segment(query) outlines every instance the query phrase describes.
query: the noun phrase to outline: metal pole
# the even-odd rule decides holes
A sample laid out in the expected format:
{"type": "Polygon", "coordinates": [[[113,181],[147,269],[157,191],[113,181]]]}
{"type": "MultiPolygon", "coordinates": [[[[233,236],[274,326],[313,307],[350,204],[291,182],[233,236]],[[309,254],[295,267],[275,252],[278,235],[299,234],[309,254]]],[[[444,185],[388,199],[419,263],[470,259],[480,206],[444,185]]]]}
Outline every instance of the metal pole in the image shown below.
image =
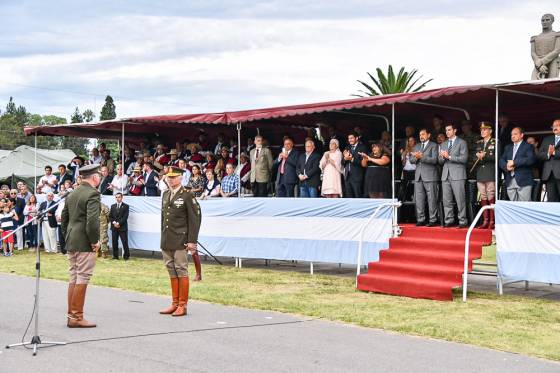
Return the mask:
{"type": "Polygon", "coordinates": [[[34,162],[35,171],[34,174],[34,186],[33,191],[34,189],[34,194],[36,194],[37,180],[37,132],[35,132],[35,137],[34,141],[35,145],[34,162]]]}
{"type": "Polygon", "coordinates": [[[395,197],[395,144],[395,105],[393,102],[392,107],[392,153],[391,157],[392,163],[391,162],[392,176],[392,197],[390,198],[394,199],[395,197]]]}
{"type": "MultiPolygon", "coordinates": [[[[124,123],[122,123],[121,134],[121,165],[123,172],[123,177],[126,177],[126,172],[124,164],[125,155],[124,152],[125,136],[124,123]]],[[[124,187],[121,180],[121,193],[125,194],[124,193],[124,187]]]]}
{"type": "Polygon", "coordinates": [[[499,91],[500,90],[496,89],[495,106],[495,140],[496,144],[495,169],[495,176],[496,194],[495,199],[498,200],[500,199],[500,181],[498,178],[499,172],[498,165],[499,167],[500,148],[500,144],[498,143],[499,125],[498,121],[499,115],[499,91]]]}
{"type": "MultiPolygon", "coordinates": [[[[241,166],[240,165],[241,145],[241,123],[237,123],[237,128],[238,144],[238,148],[237,167],[241,166]]],[[[241,177],[239,177],[239,183],[238,198],[241,198],[242,196],[242,192],[241,194],[242,189],[241,184],[241,177]]]]}

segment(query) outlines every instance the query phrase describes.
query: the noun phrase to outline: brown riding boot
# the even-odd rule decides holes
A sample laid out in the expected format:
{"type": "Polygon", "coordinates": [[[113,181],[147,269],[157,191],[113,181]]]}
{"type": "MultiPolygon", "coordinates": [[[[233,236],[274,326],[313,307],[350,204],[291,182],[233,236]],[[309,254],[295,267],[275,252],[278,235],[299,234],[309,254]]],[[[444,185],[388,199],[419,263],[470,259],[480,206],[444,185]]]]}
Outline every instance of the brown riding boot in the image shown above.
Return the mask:
{"type": "Polygon", "coordinates": [[[193,280],[194,281],[200,281],[202,280],[201,273],[201,264],[200,257],[198,251],[195,251],[192,255],[193,261],[195,266],[196,274],[193,280]]]}
{"type": "Polygon", "coordinates": [[[177,309],[173,312],[172,316],[185,316],[187,313],[187,308],[189,289],[189,277],[179,277],[179,301],[177,309]]]}
{"type": "Polygon", "coordinates": [[[160,314],[171,314],[175,312],[178,306],[179,302],[179,282],[178,278],[170,278],[171,287],[172,291],[172,302],[171,306],[168,307],[159,311],[160,314]]]}
{"type": "Polygon", "coordinates": [[[76,283],[69,283],[68,286],[68,300],[67,313],[67,317],[68,321],[67,322],[67,326],[69,326],[70,318],[72,317],[71,308],[72,300],[75,284],[76,283]]]}
{"type": "MultiPolygon", "coordinates": [[[[488,228],[493,230],[495,227],[495,213],[494,209],[491,209],[487,212],[489,212],[489,224],[488,228]]],[[[489,202],[490,206],[492,204],[495,204],[495,199],[491,199],[489,202]]]]}
{"type": "MultiPolygon", "coordinates": [[[[486,209],[483,213],[483,221],[482,225],[479,226],[478,229],[487,229],[489,224],[489,211],[487,210],[486,209]]],[[[486,200],[481,200],[480,203],[481,207],[483,207],[489,204],[490,203],[486,200]]]]}
{"type": "Polygon", "coordinates": [[[71,314],[69,318],[68,325],[69,328],[89,328],[96,327],[96,324],[91,323],[84,319],[83,314],[85,313],[83,312],[85,301],[85,297],[87,289],[87,284],[76,284],[72,295],[71,304],[71,314]]]}

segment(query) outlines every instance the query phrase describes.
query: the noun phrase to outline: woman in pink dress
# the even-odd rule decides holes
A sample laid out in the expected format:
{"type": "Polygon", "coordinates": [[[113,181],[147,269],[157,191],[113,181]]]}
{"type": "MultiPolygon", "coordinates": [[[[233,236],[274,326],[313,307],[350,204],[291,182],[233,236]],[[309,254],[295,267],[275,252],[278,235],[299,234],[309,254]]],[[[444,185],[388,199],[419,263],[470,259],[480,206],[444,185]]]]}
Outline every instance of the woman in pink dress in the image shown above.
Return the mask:
{"type": "Polygon", "coordinates": [[[329,145],[329,151],[325,152],[320,162],[320,167],[323,172],[323,176],[321,193],[324,197],[331,198],[337,198],[342,196],[342,189],[341,176],[343,172],[342,163],[342,154],[339,148],[339,142],[335,139],[331,139],[329,145]]]}

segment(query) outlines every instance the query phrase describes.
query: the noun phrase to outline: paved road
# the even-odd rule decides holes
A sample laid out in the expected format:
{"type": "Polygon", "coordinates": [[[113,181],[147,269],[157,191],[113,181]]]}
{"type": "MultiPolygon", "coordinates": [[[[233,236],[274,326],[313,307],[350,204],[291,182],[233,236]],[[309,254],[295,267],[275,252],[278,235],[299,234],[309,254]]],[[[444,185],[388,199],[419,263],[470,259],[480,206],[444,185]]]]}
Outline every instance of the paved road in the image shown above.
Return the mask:
{"type": "MultiPolygon", "coordinates": [[[[88,318],[98,323],[98,328],[81,330],[65,328],[65,305],[66,283],[43,279],[41,287],[40,334],[43,339],[71,342],[69,345],[43,349],[33,358],[30,351],[20,348],[0,350],[0,373],[46,372],[70,373],[109,372],[285,372],[487,372],[560,372],[560,364],[518,355],[441,341],[406,336],[319,320],[312,320],[271,312],[256,311],[199,302],[190,302],[189,317],[175,318],[159,315],[156,310],[167,304],[167,298],[98,287],[90,287],[86,309],[88,318]]],[[[30,278],[0,274],[0,301],[2,312],[0,319],[0,346],[20,341],[32,308],[34,280],[30,278]]]]}

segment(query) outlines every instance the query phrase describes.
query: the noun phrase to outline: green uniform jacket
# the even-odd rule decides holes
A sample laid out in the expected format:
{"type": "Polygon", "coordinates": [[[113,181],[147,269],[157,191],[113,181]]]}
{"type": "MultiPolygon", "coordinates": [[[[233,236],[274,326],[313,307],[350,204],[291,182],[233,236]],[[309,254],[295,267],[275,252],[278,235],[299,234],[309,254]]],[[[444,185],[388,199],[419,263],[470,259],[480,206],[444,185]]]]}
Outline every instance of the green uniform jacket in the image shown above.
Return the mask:
{"type": "Polygon", "coordinates": [[[181,187],[170,201],[171,190],[165,191],[162,197],[161,238],[161,243],[160,248],[163,250],[185,250],[185,243],[197,243],[201,222],[201,216],[200,207],[193,193],[187,191],[184,187],[181,187]]]}
{"type": "Polygon", "coordinates": [[[485,151],[486,153],[485,157],[478,161],[476,168],[476,180],[479,182],[486,182],[495,181],[495,164],[496,146],[496,142],[494,138],[490,138],[485,147],[484,140],[477,141],[475,149],[475,154],[480,151],[485,151]]]}
{"type": "Polygon", "coordinates": [[[86,182],[82,182],[82,184],[68,196],[61,216],[61,229],[66,241],[66,249],[70,252],[93,252],[91,245],[100,241],[100,214],[101,204],[99,191],[86,182]]]}

